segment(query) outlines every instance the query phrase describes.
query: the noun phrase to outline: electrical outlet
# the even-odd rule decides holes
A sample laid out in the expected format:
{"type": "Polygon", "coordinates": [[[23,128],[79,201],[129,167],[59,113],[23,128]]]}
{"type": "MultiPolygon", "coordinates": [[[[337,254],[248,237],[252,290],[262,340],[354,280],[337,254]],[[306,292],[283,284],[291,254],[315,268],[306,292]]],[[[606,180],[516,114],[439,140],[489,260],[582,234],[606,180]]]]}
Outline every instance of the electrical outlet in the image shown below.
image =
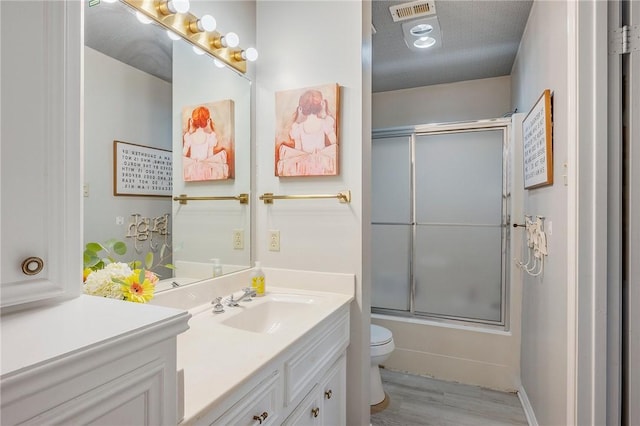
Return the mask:
{"type": "Polygon", "coordinates": [[[124,217],[122,216],[116,216],[116,217],[115,221],[116,225],[123,225],[124,223],[124,217]]]}
{"type": "Polygon", "coordinates": [[[270,230],[269,233],[269,251],[280,251],[280,234],[279,230],[270,230]]]}
{"type": "Polygon", "coordinates": [[[87,183],[86,182],[83,186],[83,196],[85,197],[89,197],[89,184],[87,183]]]}
{"type": "Polygon", "coordinates": [[[241,229],[237,229],[233,230],[233,248],[237,250],[242,250],[244,247],[244,231],[241,229]]]}

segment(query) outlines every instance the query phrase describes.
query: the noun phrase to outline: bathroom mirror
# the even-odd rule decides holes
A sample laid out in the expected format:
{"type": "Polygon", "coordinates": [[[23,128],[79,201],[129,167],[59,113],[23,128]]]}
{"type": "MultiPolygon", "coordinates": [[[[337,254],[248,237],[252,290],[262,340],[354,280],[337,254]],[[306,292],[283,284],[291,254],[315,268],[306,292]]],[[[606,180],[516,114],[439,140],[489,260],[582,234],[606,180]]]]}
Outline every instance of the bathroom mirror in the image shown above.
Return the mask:
{"type": "Polygon", "coordinates": [[[189,200],[185,204],[173,200],[174,196],[226,198],[250,193],[250,110],[251,82],[247,77],[219,63],[207,54],[199,55],[187,41],[170,39],[166,30],[157,25],[140,23],[132,9],[121,2],[88,2],[85,10],[84,113],[84,243],[116,239],[127,243],[127,255],[114,257],[121,261],[143,260],[150,251],[154,257],[154,270],[162,280],[155,288],[159,291],[209,278],[216,274],[232,272],[250,267],[250,206],[237,200],[189,200]],[[199,105],[209,110],[207,133],[217,133],[216,155],[222,145],[225,149],[225,173],[186,175],[183,170],[191,153],[183,151],[183,133],[193,121],[190,116],[199,105]],[[121,187],[132,185],[132,189],[116,191],[118,183],[121,187]],[[174,271],[161,266],[169,263],[175,265],[174,271]]]}

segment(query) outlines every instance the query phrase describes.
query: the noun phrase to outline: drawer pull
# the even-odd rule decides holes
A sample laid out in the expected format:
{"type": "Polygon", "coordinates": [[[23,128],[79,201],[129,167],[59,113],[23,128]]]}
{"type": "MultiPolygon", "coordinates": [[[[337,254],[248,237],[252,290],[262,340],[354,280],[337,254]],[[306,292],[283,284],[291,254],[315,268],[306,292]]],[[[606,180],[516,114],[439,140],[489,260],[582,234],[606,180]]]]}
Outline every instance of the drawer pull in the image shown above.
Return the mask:
{"type": "Polygon", "coordinates": [[[27,275],[35,275],[41,272],[44,266],[44,263],[42,259],[38,257],[29,257],[23,261],[21,266],[22,268],[22,272],[27,275]]]}
{"type": "Polygon", "coordinates": [[[314,418],[317,418],[319,414],[319,409],[318,407],[311,409],[311,412],[314,418]]]}
{"type": "Polygon", "coordinates": [[[331,399],[332,397],[332,390],[330,389],[324,393],[326,399],[331,399]]]}
{"type": "Polygon", "coordinates": [[[268,413],[267,412],[263,412],[260,416],[254,415],[253,418],[254,421],[258,421],[259,423],[257,424],[262,424],[263,421],[268,417],[268,413]]]}

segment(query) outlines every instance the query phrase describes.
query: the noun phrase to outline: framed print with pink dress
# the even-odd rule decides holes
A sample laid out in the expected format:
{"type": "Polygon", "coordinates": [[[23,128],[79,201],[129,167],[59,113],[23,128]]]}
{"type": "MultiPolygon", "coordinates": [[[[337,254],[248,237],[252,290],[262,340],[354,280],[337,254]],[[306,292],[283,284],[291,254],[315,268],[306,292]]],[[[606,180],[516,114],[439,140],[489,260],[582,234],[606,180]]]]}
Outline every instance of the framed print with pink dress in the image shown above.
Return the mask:
{"type": "Polygon", "coordinates": [[[234,170],[235,144],[234,104],[233,100],[227,99],[183,108],[182,115],[183,178],[185,182],[217,180],[234,179],[234,170]]]}
{"type": "Polygon", "coordinates": [[[279,177],[298,176],[334,176],[339,174],[339,137],[338,133],[339,101],[339,85],[334,83],[320,86],[276,92],[276,129],[275,152],[275,175],[279,177]]]}

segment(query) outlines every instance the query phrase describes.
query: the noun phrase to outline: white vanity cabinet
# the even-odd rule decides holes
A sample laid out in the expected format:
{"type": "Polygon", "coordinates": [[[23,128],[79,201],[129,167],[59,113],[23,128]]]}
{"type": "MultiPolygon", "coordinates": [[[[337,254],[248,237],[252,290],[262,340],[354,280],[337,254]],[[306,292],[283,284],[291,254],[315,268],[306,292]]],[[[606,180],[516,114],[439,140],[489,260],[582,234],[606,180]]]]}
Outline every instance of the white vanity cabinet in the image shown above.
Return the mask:
{"type": "Polygon", "coordinates": [[[186,419],[185,424],[209,424],[217,426],[238,425],[301,425],[308,424],[334,426],[346,425],[346,351],[349,341],[349,307],[347,303],[292,344],[282,353],[262,368],[262,372],[251,376],[239,389],[220,401],[215,401],[216,408],[197,419],[186,419]]]}
{"type": "Polygon", "coordinates": [[[286,420],[284,424],[288,426],[301,426],[305,425],[322,426],[336,426],[345,425],[346,419],[346,356],[342,355],[335,363],[328,372],[303,401],[286,420]]]}
{"type": "Polygon", "coordinates": [[[237,426],[253,426],[258,424],[263,426],[276,425],[280,425],[282,422],[281,416],[282,412],[282,388],[280,372],[276,370],[266,379],[253,389],[235,405],[222,416],[213,423],[213,425],[220,426],[236,425],[237,426]]]}
{"type": "Polygon", "coordinates": [[[176,335],[188,329],[189,313],[179,310],[138,304],[90,296],[81,296],[72,300],[33,311],[23,311],[2,315],[2,359],[0,381],[0,423],[7,426],[19,424],[40,425],[69,424],[123,425],[175,425],[178,420],[178,407],[176,361],[176,335]]]}
{"type": "Polygon", "coordinates": [[[1,192],[1,234],[0,303],[3,308],[45,299],[73,297],[79,295],[82,266],[81,235],[82,220],[81,189],[82,151],[81,147],[82,39],[82,11],[87,2],[73,1],[0,1],[1,85],[0,131],[1,135],[1,192]],[[27,31],[25,21],[29,22],[27,31]]]}

